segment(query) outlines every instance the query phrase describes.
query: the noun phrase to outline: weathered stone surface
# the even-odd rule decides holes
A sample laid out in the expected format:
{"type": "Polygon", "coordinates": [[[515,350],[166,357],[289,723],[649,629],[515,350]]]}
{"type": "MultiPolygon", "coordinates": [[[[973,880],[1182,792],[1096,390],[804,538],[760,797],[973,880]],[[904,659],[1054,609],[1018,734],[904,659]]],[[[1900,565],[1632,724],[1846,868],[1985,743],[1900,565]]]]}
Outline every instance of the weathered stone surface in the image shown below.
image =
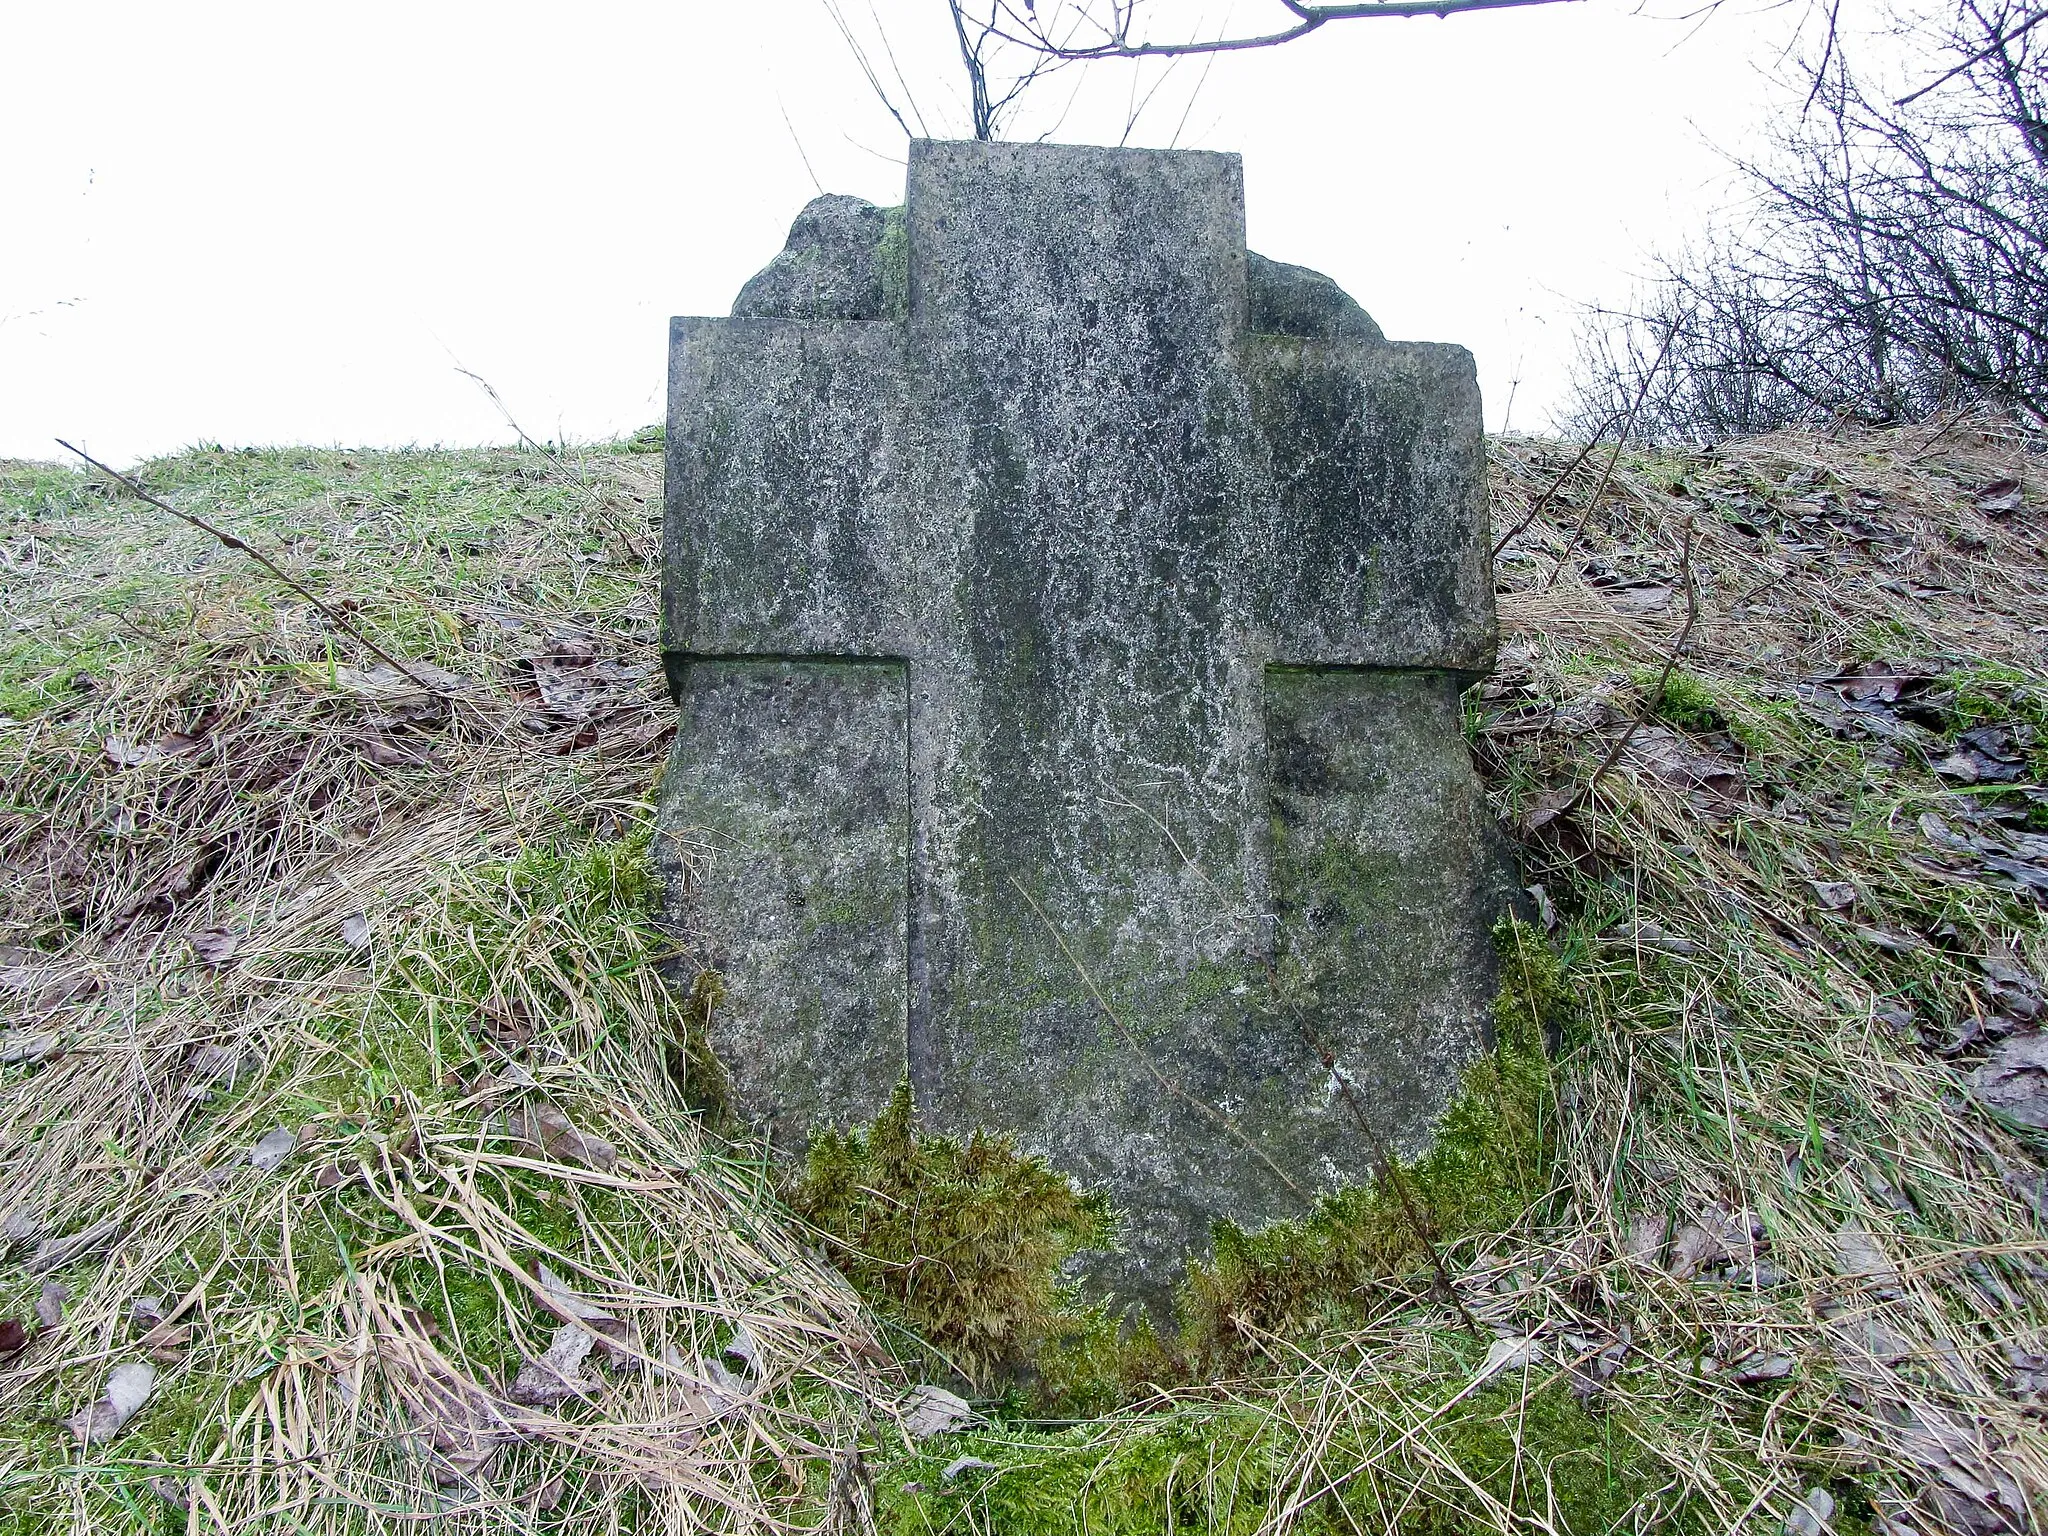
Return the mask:
{"type": "Polygon", "coordinates": [[[1249,327],[1254,333],[1306,337],[1329,341],[1348,339],[1379,343],[1386,339],[1378,326],[1355,300],[1324,274],[1250,253],[1248,274],[1250,306],[1249,327]]]}
{"type": "Polygon", "coordinates": [[[882,255],[888,225],[885,211],[861,199],[839,194],[826,194],[810,202],[793,222],[784,251],[744,286],[731,309],[734,318],[801,318],[817,320],[867,320],[883,318],[890,309],[882,255]]]}
{"type": "Polygon", "coordinates": [[[1494,640],[1478,397],[1470,357],[1457,347],[1393,343],[1326,277],[1246,257],[1239,163],[1233,155],[919,142],[901,215],[833,208],[833,230],[874,230],[833,245],[800,218],[804,251],[833,253],[795,289],[770,266],[728,320],[676,320],[672,335],[663,631],[682,718],[660,812],[674,920],[728,992],[710,1031],[742,1103],[789,1144],[809,1125],[868,1119],[906,1068],[923,1118],[938,1129],[1005,1128],[1120,1203],[1125,1247],[1091,1272],[1106,1291],[1156,1295],[1219,1216],[1256,1226],[1369,1171],[1372,1159],[1313,1049],[1326,1043],[1373,1103],[1381,1136],[1415,1152],[1486,1037],[1495,977],[1488,933],[1511,882],[1459,733],[1458,689],[1490,664],[1494,640]]]}
{"type": "Polygon", "coordinates": [[[672,856],[689,862],[698,941],[718,957],[725,990],[713,1018],[720,1058],[739,1066],[747,1106],[780,1145],[801,1146],[810,1125],[873,1119],[904,1071],[907,854],[906,677],[902,663],[831,659],[769,662],[697,661],[686,673],[677,743],[664,787],[669,803],[689,806],[689,823],[672,843],[672,856]]]}

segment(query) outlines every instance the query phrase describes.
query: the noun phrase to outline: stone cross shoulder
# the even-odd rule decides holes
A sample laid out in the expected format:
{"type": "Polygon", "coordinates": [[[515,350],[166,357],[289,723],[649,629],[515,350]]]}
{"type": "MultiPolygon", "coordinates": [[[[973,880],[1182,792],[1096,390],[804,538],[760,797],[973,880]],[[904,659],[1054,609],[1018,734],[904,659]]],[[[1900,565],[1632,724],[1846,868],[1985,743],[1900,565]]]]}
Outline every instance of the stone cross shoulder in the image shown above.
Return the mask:
{"type": "Polygon", "coordinates": [[[1158,1295],[1219,1217],[1259,1226],[1371,1171],[1374,1152],[1340,1090],[1343,1073],[1387,1146],[1419,1151],[1487,1035],[1496,972],[1489,933],[1512,882],[1460,733],[1459,690],[1491,665],[1494,640],[1479,399],[1470,355],[1455,346],[1393,343],[1328,279],[1246,254],[1240,161],[1232,155],[917,141],[901,211],[821,197],[727,317],[672,324],[663,639],[681,717],[659,815],[670,911],[697,966],[718,976],[708,1032],[743,1112],[791,1151],[816,1127],[870,1120],[907,1071],[921,1124],[950,1133],[1000,1129],[1111,1198],[1123,1215],[1119,1251],[1093,1259],[1090,1280],[1104,1294],[1158,1295]]]}

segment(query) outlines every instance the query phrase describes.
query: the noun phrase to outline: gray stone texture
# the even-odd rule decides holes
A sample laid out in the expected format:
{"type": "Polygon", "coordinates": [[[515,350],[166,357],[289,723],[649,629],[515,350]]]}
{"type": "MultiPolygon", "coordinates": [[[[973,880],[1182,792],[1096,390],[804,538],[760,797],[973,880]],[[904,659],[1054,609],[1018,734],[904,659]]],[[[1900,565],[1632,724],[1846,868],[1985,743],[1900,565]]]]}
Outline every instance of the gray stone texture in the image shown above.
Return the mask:
{"type": "Polygon", "coordinates": [[[1156,1297],[1219,1217],[1256,1227],[1370,1171],[1373,1159],[1308,1038],[1331,1047],[1396,1149],[1418,1152],[1487,1035],[1496,980],[1489,933],[1513,883],[1459,731],[1459,689],[1491,665],[1494,636],[1479,400],[1470,356],[1457,347],[1390,342],[1328,278],[1246,253],[1240,162],[1229,155],[916,141],[903,211],[820,198],[727,319],[677,319],[671,335],[663,640],[682,717],[660,811],[671,912],[695,959],[726,984],[709,1032],[745,1110],[792,1150],[810,1127],[871,1119],[907,1069],[923,1123],[944,1131],[1001,1128],[1117,1201],[1124,1245],[1088,1268],[1102,1293],[1156,1297]]]}

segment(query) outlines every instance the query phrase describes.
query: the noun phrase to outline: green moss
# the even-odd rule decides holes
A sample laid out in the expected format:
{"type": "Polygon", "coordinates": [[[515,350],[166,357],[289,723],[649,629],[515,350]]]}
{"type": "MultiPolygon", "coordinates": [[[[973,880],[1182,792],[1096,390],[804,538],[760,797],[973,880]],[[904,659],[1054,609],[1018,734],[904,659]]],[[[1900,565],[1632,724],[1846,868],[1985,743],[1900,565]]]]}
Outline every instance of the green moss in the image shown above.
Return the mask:
{"type": "Polygon", "coordinates": [[[907,1078],[871,1127],[843,1132],[818,1133],[786,1194],[793,1210],[829,1237],[825,1253],[861,1292],[971,1377],[986,1381],[1019,1370],[1063,1314],[1059,1267],[1072,1253],[1110,1241],[1109,1211],[1099,1196],[1084,1195],[1045,1163],[1021,1153],[1010,1138],[976,1132],[966,1143],[916,1130],[907,1078]]]}
{"type": "Polygon", "coordinates": [[[689,1107],[703,1114],[713,1126],[724,1125],[730,1114],[734,1094],[729,1073],[710,1043],[710,1028],[715,1013],[723,1004],[726,992],[722,975],[708,968],[696,974],[674,1038],[665,1049],[664,1065],[689,1107]]]}
{"type": "MultiPolygon", "coordinates": [[[[1546,1037],[1561,1033],[1569,1005],[1560,963],[1538,934],[1519,923],[1505,922],[1497,936],[1504,984],[1496,1003],[1496,1048],[1469,1067],[1428,1151],[1402,1173],[1434,1243],[1508,1226],[1548,1191],[1555,1128],[1554,1083],[1546,1037]]],[[[1249,1232],[1225,1222],[1215,1228],[1213,1258],[1191,1267],[1180,1301],[1184,1349],[1195,1360],[1218,1366],[1249,1354],[1258,1335],[1289,1335],[1342,1322],[1376,1281],[1411,1274],[1426,1258],[1423,1242],[1398,1192],[1378,1180],[1325,1197],[1308,1216],[1249,1232]]]]}
{"type": "Polygon", "coordinates": [[[1952,735],[1982,725],[2023,726],[2035,739],[2029,776],[2039,778],[2048,774],[2048,691],[2038,679],[2015,669],[1981,664],[1949,675],[1945,681],[1954,691],[1952,735]]]}
{"type": "Polygon", "coordinates": [[[651,922],[660,886],[649,855],[650,835],[644,827],[621,839],[531,846],[512,861],[475,870],[464,882],[469,893],[449,903],[450,922],[439,939],[415,941],[382,972],[366,1006],[322,1021],[319,1028],[354,1060],[310,1085],[304,1105],[375,1119],[394,1095],[430,1103],[444,1097],[447,1072],[527,1043],[573,1021],[600,976],[623,974],[650,962],[664,943],[651,922]],[[513,991],[499,957],[517,950],[526,956],[513,991]]]}
{"type": "Polygon", "coordinates": [[[1593,1535],[1644,1523],[1659,1530],[1700,1530],[1708,1517],[1704,1502],[1675,1491],[1666,1468],[1643,1450],[1621,1415],[1595,1416],[1556,1384],[1524,1396],[1516,1384],[1460,1396],[1472,1362],[1434,1378],[1401,1379],[1384,1372],[1348,1389],[1373,1399],[1373,1410],[1345,1414],[1320,1452],[1321,1472],[1302,1476],[1301,1457],[1310,1451],[1289,1416],[1244,1406],[1189,1408],[1147,1420],[1042,1434],[1010,1430],[948,1437],[887,1467],[876,1480],[883,1531],[1041,1536],[1084,1530],[1104,1536],[1150,1536],[1176,1530],[1239,1534],[1281,1527],[1314,1536],[1369,1530],[1411,1536],[1451,1536],[1474,1529],[1471,1511],[1481,1493],[1538,1529],[1593,1535]],[[946,1479],[943,1469],[962,1454],[994,1464],[946,1479]],[[1418,1421],[1427,1415],[1431,1428],[1425,1438],[1375,1430],[1418,1421]],[[1321,1484],[1325,1491],[1303,1503],[1303,1489],[1321,1484]]]}
{"type": "Polygon", "coordinates": [[[1247,979],[1242,971],[1235,967],[1204,961],[1191,968],[1184,986],[1185,1004],[1191,1011],[1218,997],[1228,995],[1244,987],[1247,979]]]}
{"type": "MultiPolygon", "coordinates": [[[[1662,692],[1648,702],[1651,713],[1665,722],[1694,733],[1704,733],[1726,728],[1727,719],[1713,692],[1698,676],[1675,668],[1664,681],[1662,692]]],[[[1659,674],[1655,672],[1638,673],[1637,682],[1646,692],[1656,689],[1659,674]]]]}
{"type": "Polygon", "coordinates": [[[877,254],[885,316],[900,320],[908,315],[908,246],[906,209],[901,205],[883,209],[884,227],[877,254]]]}

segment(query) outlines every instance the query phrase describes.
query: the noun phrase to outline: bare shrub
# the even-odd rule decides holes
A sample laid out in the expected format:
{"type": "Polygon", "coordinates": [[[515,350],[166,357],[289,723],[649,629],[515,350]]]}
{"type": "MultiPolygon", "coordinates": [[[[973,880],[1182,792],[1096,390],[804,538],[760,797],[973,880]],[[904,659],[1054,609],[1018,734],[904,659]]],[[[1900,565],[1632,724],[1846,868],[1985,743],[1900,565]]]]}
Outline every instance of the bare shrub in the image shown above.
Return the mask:
{"type": "Polygon", "coordinates": [[[1860,79],[1835,37],[1798,67],[1804,102],[1778,125],[1765,158],[1738,166],[1745,194],[1722,230],[1667,258],[1632,308],[1596,311],[1582,338],[1569,425],[1587,432],[1614,420],[1647,383],[1635,434],[1648,440],[1714,440],[1848,418],[1879,426],[1966,404],[2009,411],[2036,427],[2048,421],[2048,47],[2048,9],[2018,0],[1956,0],[1952,12],[1899,18],[1900,40],[1937,61],[1918,91],[1887,101],[1860,79]]]}

